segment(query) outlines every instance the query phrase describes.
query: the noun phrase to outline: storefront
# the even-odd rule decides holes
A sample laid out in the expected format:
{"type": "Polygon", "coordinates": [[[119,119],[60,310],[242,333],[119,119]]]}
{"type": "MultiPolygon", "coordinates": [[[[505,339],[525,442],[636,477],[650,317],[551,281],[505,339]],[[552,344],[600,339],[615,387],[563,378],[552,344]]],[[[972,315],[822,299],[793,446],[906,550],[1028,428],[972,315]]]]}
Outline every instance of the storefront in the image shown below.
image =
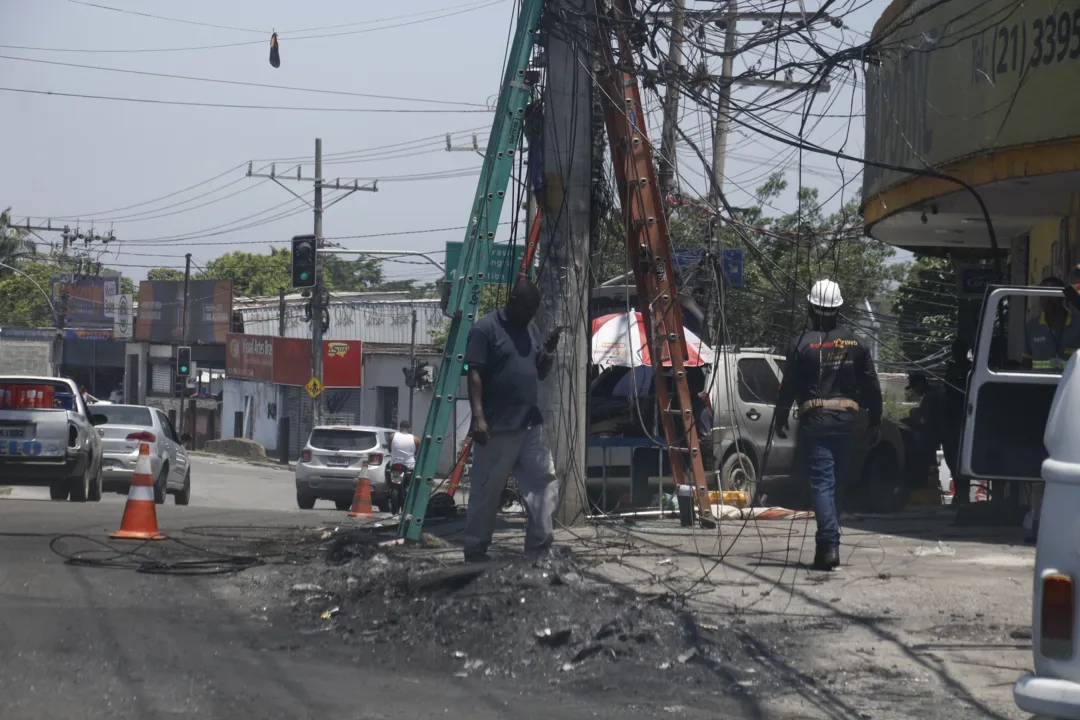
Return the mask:
{"type": "MultiPolygon", "coordinates": [[[[875,26],[866,84],[866,165],[863,187],[863,214],[868,236],[915,252],[951,257],[960,272],[1003,267],[1001,282],[1035,283],[1049,275],[1062,276],[1080,257],[1078,218],[1080,209],[1080,0],[1064,0],[1052,6],[1000,0],[894,0],[875,26]]],[[[962,314],[970,320],[977,311],[977,300],[962,314]]],[[[961,321],[961,335],[970,330],[970,322],[961,321]]]]}

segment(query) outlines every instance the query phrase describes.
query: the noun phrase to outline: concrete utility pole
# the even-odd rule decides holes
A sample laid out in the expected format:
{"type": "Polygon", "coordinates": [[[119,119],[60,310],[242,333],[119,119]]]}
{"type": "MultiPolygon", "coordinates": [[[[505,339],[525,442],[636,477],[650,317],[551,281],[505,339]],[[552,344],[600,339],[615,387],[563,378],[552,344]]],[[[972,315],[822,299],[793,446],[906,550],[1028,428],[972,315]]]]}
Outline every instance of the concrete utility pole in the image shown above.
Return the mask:
{"type": "MultiPolygon", "coordinates": [[[[314,233],[316,237],[316,263],[315,284],[312,290],[311,305],[311,364],[314,377],[322,382],[323,340],[323,316],[329,304],[321,265],[317,259],[323,252],[323,217],[324,211],[346,197],[357,191],[378,192],[377,181],[361,186],[358,179],[346,179],[344,185],[339,177],[332,183],[326,181],[322,173],[322,139],[315,138],[315,162],[314,177],[303,178],[301,165],[295,166],[295,176],[276,173],[276,166],[272,164],[270,174],[253,172],[253,163],[249,163],[247,176],[270,179],[312,208],[314,215],[314,233]],[[313,203],[284,185],[280,180],[288,180],[313,183],[314,188],[313,203]],[[324,189],[345,192],[328,204],[324,206],[323,195],[324,189]]],[[[322,395],[313,400],[313,423],[318,424],[322,417],[322,395]]]]}
{"type": "Polygon", "coordinates": [[[547,33],[548,81],[544,118],[545,180],[544,224],[538,252],[542,265],[540,278],[542,298],[541,317],[542,336],[560,326],[565,327],[552,370],[542,389],[545,421],[557,475],[562,484],[557,518],[564,526],[584,522],[586,510],[586,410],[589,285],[588,259],[591,212],[592,82],[589,71],[593,59],[588,43],[593,34],[587,20],[596,16],[596,0],[553,0],[549,12],[563,23],[580,25],[576,30],[547,33]]]}
{"type": "MultiPolygon", "coordinates": [[[[191,263],[192,254],[188,252],[185,256],[185,265],[183,294],[181,338],[181,345],[186,347],[189,343],[189,308],[191,263]]],[[[180,396],[179,423],[181,437],[186,431],[186,414],[187,400],[186,395],[187,377],[181,379],[180,396]]]]}
{"type": "Polygon", "coordinates": [[[415,389],[417,382],[416,371],[417,367],[416,356],[417,313],[414,307],[411,313],[411,333],[410,356],[410,373],[411,381],[409,387],[409,396],[408,419],[411,427],[413,422],[414,400],[415,389]]]}
{"type": "MultiPolygon", "coordinates": [[[[737,0],[729,0],[725,17],[725,38],[717,114],[715,123],[713,143],[713,183],[710,194],[713,207],[719,208],[724,178],[730,110],[731,87],[737,38],[738,6],[737,0]]],[[[719,243],[720,223],[715,223],[715,231],[719,243]]]]}
{"type": "Polygon", "coordinates": [[[685,5],[684,0],[673,0],[669,57],[666,68],[667,82],[667,89],[664,100],[660,161],[658,165],[658,182],[662,197],[665,197],[675,189],[677,165],[677,129],[680,105],[679,82],[683,65],[683,52],[685,19],[684,14],[685,5]]]}

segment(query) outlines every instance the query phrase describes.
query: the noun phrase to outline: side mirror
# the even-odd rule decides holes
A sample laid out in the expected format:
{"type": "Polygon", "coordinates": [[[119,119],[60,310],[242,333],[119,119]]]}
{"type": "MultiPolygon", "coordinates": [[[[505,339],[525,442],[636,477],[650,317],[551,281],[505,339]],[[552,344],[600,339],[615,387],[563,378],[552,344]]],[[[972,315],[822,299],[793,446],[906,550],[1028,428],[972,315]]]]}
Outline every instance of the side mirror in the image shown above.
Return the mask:
{"type": "Polygon", "coordinates": [[[182,443],[187,444],[191,442],[193,437],[189,434],[185,433],[186,434],[182,434],[180,438],[182,443]]]}
{"type": "Polygon", "coordinates": [[[95,426],[107,424],[108,422],[108,418],[105,414],[91,413],[90,416],[90,420],[91,424],[95,426]]]}

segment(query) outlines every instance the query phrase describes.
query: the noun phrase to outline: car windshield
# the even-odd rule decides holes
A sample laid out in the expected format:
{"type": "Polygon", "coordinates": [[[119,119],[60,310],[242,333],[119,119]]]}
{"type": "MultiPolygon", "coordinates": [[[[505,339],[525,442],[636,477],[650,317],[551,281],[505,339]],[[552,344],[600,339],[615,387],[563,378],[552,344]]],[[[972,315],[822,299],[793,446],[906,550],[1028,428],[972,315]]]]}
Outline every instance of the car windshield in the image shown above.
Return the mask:
{"type": "Polygon", "coordinates": [[[376,432],[370,431],[343,429],[317,429],[312,432],[309,443],[312,447],[327,450],[341,450],[360,451],[373,449],[379,444],[376,432]]]}
{"type": "Polygon", "coordinates": [[[106,417],[106,424],[148,427],[152,427],[152,418],[149,408],[143,407],[108,405],[94,405],[93,413],[106,417]]]}

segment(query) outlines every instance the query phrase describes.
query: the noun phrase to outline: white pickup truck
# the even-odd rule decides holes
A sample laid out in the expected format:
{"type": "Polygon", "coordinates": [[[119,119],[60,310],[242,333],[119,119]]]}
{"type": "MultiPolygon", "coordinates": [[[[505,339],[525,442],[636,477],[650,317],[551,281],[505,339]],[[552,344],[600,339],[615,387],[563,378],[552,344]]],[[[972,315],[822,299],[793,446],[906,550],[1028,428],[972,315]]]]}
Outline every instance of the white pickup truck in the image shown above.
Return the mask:
{"type": "Polygon", "coordinates": [[[80,395],[74,382],[65,378],[26,376],[0,376],[0,485],[29,486],[49,486],[52,500],[97,501],[101,498],[102,481],[101,476],[102,450],[92,411],[80,395]]]}

